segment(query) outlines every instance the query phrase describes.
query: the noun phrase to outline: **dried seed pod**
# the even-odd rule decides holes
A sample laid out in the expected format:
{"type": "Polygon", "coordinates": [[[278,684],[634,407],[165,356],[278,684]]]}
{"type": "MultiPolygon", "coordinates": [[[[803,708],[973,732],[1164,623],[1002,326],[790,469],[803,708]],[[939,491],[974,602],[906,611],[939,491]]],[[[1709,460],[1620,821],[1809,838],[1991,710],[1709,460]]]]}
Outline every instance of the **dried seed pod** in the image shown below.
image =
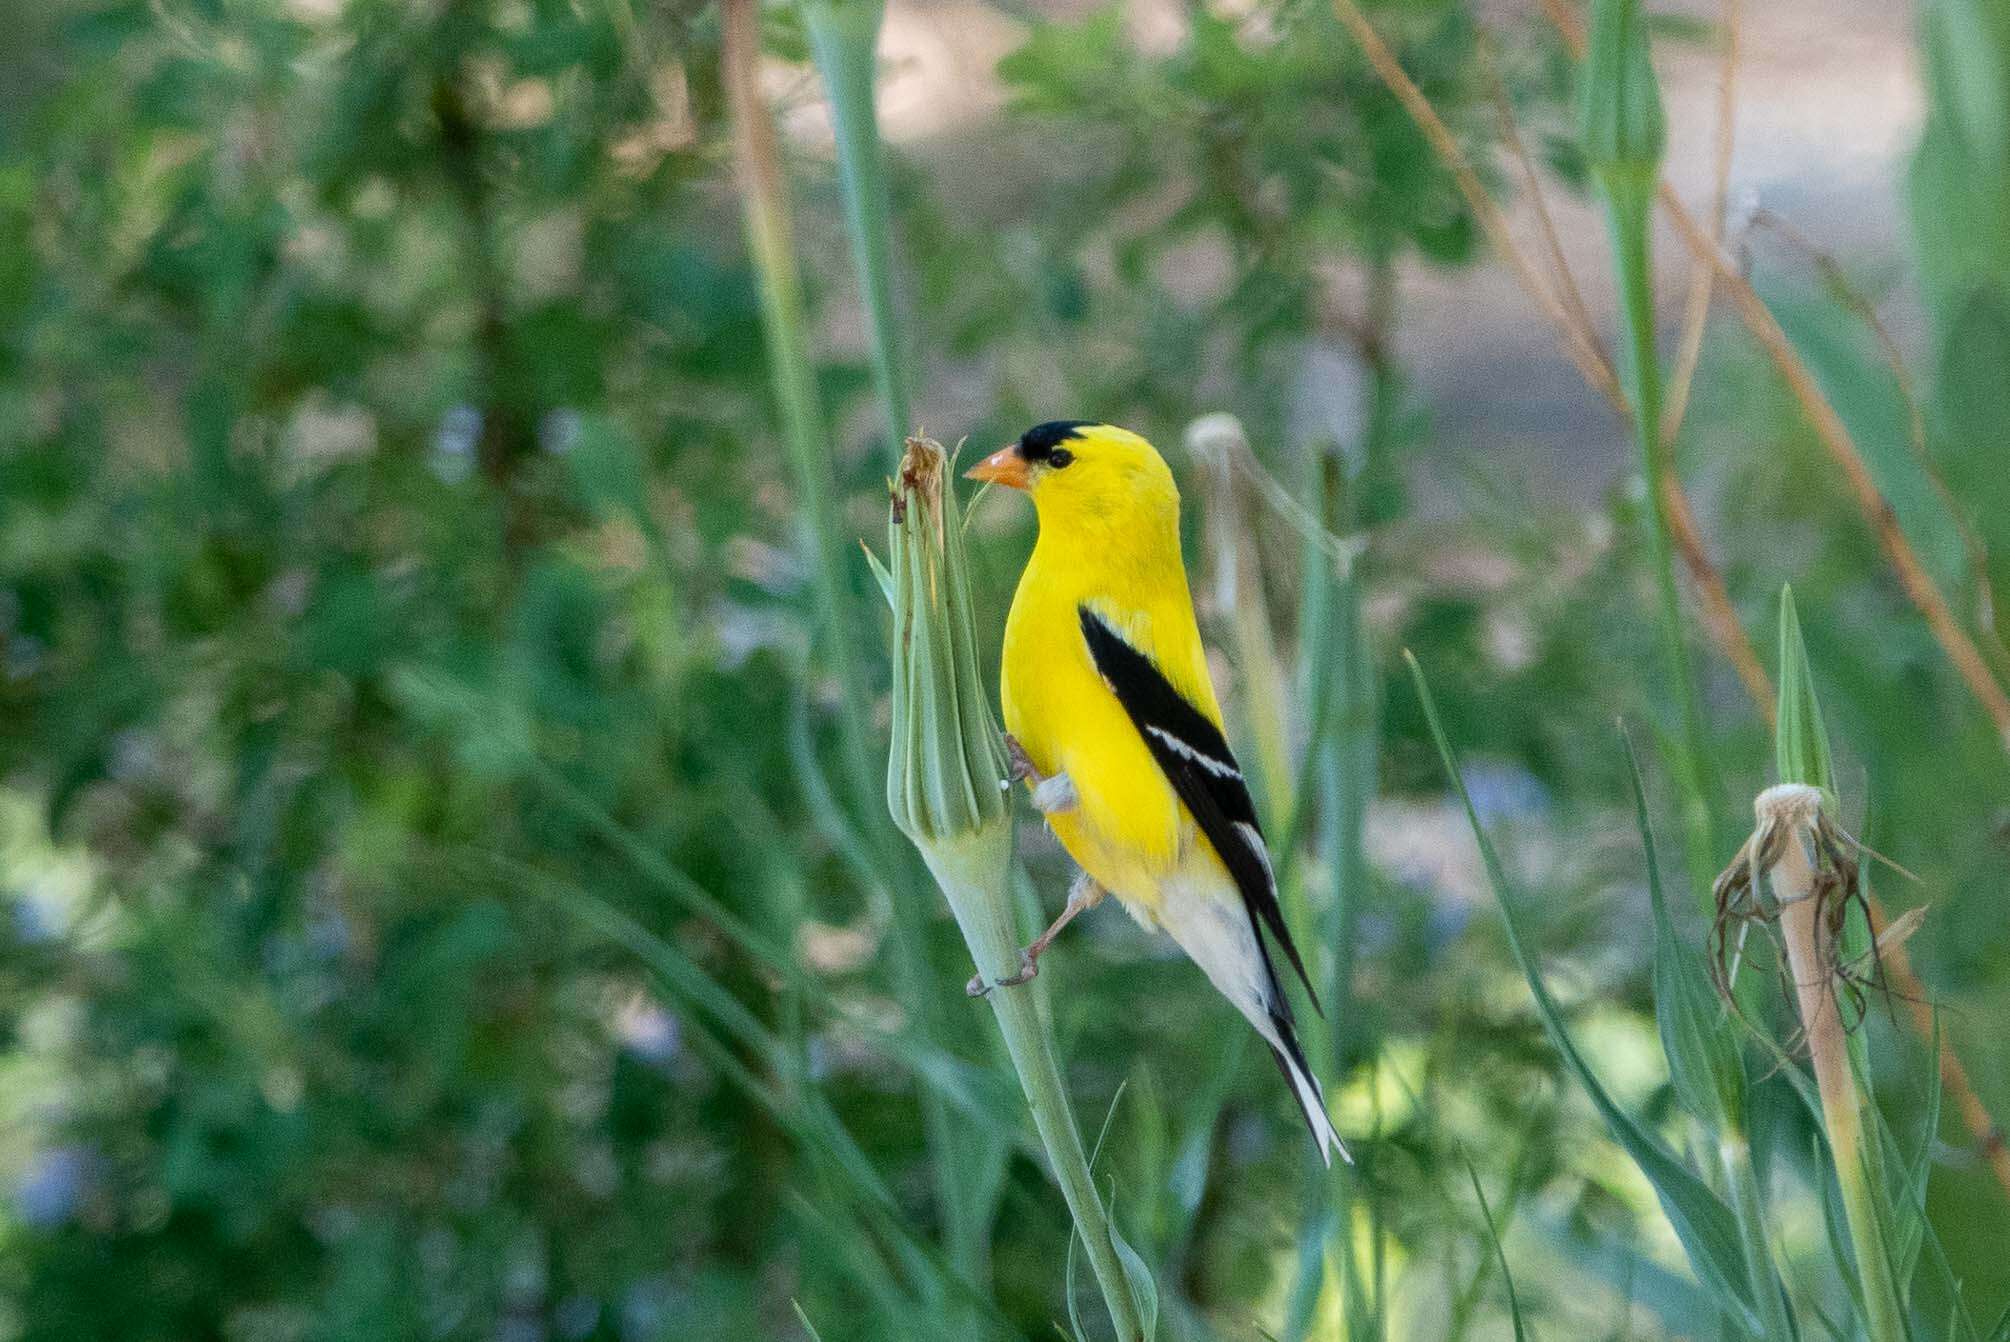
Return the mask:
{"type": "Polygon", "coordinates": [[[1842,950],[1849,907],[1866,908],[1860,859],[1868,850],[1830,817],[1828,796],[1819,788],[1801,784],[1782,784],[1767,789],[1754,800],[1755,827],[1732,863],[1719,874],[1713,886],[1716,912],[1711,934],[1711,976],[1720,994],[1730,1001],[1749,933],[1756,926],[1779,946],[1775,930],[1784,907],[1812,900],[1817,924],[1822,928],[1821,961],[1824,974],[1851,1006],[1850,1028],[1862,1019],[1866,994],[1885,990],[1879,944],[1875,941],[1860,955],[1848,958],[1842,950]]]}

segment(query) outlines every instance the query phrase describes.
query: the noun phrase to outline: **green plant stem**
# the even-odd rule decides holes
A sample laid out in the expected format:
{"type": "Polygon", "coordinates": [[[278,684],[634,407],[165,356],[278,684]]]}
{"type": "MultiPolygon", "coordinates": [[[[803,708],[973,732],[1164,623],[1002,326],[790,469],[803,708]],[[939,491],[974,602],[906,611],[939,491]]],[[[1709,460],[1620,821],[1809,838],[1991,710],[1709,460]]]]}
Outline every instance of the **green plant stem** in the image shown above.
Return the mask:
{"type": "MultiPolygon", "coordinates": [[[[987,996],[1023,1090],[1041,1142],[1085,1248],[1119,1340],[1141,1342],[1147,1337],[1128,1274],[1115,1248],[1110,1223],[1094,1182],[1053,1050],[1032,992],[996,987],[987,996]]],[[[991,850],[996,838],[989,829],[959,839],[939,840],[924,848],[924,855],[951,908],[980,976],[993,983],[1017,971],[1020,953],[1009,881],[1009,862],[991,850]]],[[[1000,828],[1009,849],[1009,822],[1000,828]]]]}
{"type": "Polygon", "coordinates": [[[1788,1316],[1788,1305],[1778,1286],[1765,1217],[1765,1206],[1752,1161],[1749,1140],[1743,1132],[1726,1132],[1719,1135],[1718,1150],[1728,1189],[1730,1204],[1737,1220],[1758,1316],[1763,1325],[1767,1342],[1790,1342],[1798,1336],[1788,1316]]]}
{"type": "MultiPolygon", "coordinates": [[[[1365,1023],[1351,996],[1360,917],[1371,883],[1364,830],[1379,784],[1379,675],[1364,612],[1360,567],[1366,552],[1355,556],[1343,571],[1337,571],[1320,546],[1307,546],[1308,600],[1320,596],[1318,672],[1326,680],[1325,692],[1312,696],[1323,712],[1312,728],[1326,807],[1321,836],[1331,883],[1322,931],[1330,953],[1329,978],[1322,986],[1328,1006],[1330,1075],[1337,1082],[1365,1052],[1365,1023]]],[[[1321,462],[1320,516],[1328,532],[1345,535],[1365,525],[1363,499],[1390,455],[1401,385],[1385,351],[1393,282],[1385,262],[1371,276],[1374,344],[1366,353],[1371,373],[1371,403],[1358,472],[1348,480],[1345,460],[1336,452],[1321,462]]]]}
{"type": "Polygon", "coordinates": [[[802,7],[812,55],[831,105],[839,172],[853,253],[870,330],[874,375],[891,442],[897,445],[912,428],[910,395],[893,297],[890,213],[875,103],[876,51],[884,14],[882,0],[813,0],[802,7]]]}
{"type": "MultiPolygon", "coordinates": [[[[769,367],[793,475],[826,655],[840,694],[839,734],[842,770],[862,829],[880,860],[893,910],[890,919],[894,985],[923,1034],[933,1038],[934,996],[926,968],[926,953],[916,934],[926,915],[906,874],[912,868],[886,824],[876,783],[883,771],[868,763],[867,732],[873,719],[857,639],[871,624],[845,575],[855,571],[856,554],[839,527],[836,479],[828,453],[807,335],[807,322],[774,125],[758,83],[759,36],[757,0],[727,0],[722,12],[722,73],[733,110],[734,145],[748,244],[757,270],[769,367]]],[[[951,1260],[973,1280],[981,1279],[985,1236],[958,1173],[956,1132],[940,1099],[924,1093],[920,1101],[930,1149],[937,1205],[945,1225],[951,1260]]]]}
{"type": "MultiPolygon", "coordinates": [[[[1365,845],[1365,821],[1377,787],[1377,671],[1363,616],[1358,557],[1341,569],[1317,538],[1309,537],[1304,549],[1300,695],[1308,714],[1307,773],[1317,786],[1304,788],[1298,811],[1317,809],[1319,851],[1324,856],[1329,894],[1319,910],[1319,938],[1327,949],[1321,960],[1320,997],[1325,1006],[1326,1075],[1336,1083],[1368,1052],[1363,1019],[1352,998],[1352,977],[1360,916],[1370,881],[1365,845]]],[[[1361,1171],[1342,1162],[1327,1176],[1328,1213],[1320,1220],[1317,1252],[1302,1252],[1284,1337],[1296,1340],[1309,1337],[1328,1262],[1338,1265],[1346,1305],[1345,1330],[1349,1339],[1377,1338],[1379,1312],[1362,1308],[1366,1293],[1354,1268],[1354,1207],[1362,1186],[1361,1171]]],[[[1322,528],[1333,535],[1346,535],[1360,524],[1360,499],[1374,466],[1386,452],[1397,394],[1396,378],[1384,359],[1369,351],[1373,396],[1361,447],[1361,468],[1350,477],[1345,459],[1337,449],[1318,455],[1313,464],[1310,488],[1322,528]]],[[[1286,841],[1296,847],[1296,812],[1286,841]]],[[[1283,865],[1295,876],[1298,865],[1287,856],[1283,865]]]]}
{"type": "Polygon", "coordinates": [[[1772,877],[1782,902],[1779,925],[1794,983],[1804,1033],[1814,1073],[1859,1278],[1867,1328],[1872,1342],[1903,1342],[1907,1335],[1866,1159],[1860,1095],[1852,1071],[1846,1034],[1831,983],[1831,949],[1799,841],[1788,843],[1772,877]]]}
{"type": "Polygon", "coordinates": [[[844,705],[843,740],[845,770],[853,784],[870,792],[879,770],[869,766],[865,735],[868,703],[856,632],[866,626],[844,575],[854,570],[855,552],[840,535],[836,503],[837,485],[826,448],[824,423],[815,381],[787,196],[772,119],[757,87],[758,29],[753,0],[731,0],[725,5],[724,64],[735,115],[735,147],[748,244],[757,272],[770,375],[793,475],[827,656],[844,705]]]}
{"type": "Polygon", "coordinates": [[[1661,644],[1668,684],[1680,710],[1681,736],[1676,772],[1681,784],[1686,859],[1691,884],[1708,912],[1714,851],[1708,740],[1685,646],[1666,503],[1659,486],[1665,469],[1658,427],[1661,416],[1662,388],[1656,352],[1650,228],[1652,180],[1626,177],[1606,183],[1607,213],[1623,313],[1622,365],[1633,410],[1633,423],[1649,504],[1649,545],[1657,592],[1661,644]]]}

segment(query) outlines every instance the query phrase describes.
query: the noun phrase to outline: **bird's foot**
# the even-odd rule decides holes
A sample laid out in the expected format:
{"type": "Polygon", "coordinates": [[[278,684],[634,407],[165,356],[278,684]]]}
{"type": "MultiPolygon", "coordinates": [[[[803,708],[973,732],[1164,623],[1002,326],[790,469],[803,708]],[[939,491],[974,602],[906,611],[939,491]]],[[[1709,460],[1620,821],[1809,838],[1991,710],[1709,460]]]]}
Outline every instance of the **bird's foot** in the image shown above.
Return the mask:
{"type": "Polygon", "coordinates": [[[1015,974],[987,983],[981,973],[972,976],[966,985],[966,994],[972,998],[981,998],[987,995],[994,989],[1020,986],[1032,980],[1038,974],[1037,953],[1029,947],[1021,950],[1020,969],[1015,974]]]}
{"type": "Polygon", "coordinates": [[[1016,737],[1007,732],[1004,737],[1010,780],[1029,782],[1031,803],[1043,816],[1073,811],[1080,802],[1071,778],[1064,772],[1043,775],[1016,737]]]}
{"type": "Polygon", "coordinates": [[[994,988],[1020,986],[1037,976],[1039,960],[1062,929],[1066,927],[1077,914],[1099,903],[1105,892],[1102,886],[1085,872],[1079,872],[1071,885],[1067,902],[1062,913],[1039,937],[1020,952],[1020,970],[1015,974],[989,983],[985,982],[981,973],[972,977],[966,985],[966,994],[973,998],[984,997],[994,988]]]}
{"type": "Polygon", "coordinates": [[[1027,781],[1037,785],[1044,777],[1039,771],[1017,738],[1012,733],[1005,733],[1003,738],[1008,762],[1008,776],[1013,781],[1027,781]]]}

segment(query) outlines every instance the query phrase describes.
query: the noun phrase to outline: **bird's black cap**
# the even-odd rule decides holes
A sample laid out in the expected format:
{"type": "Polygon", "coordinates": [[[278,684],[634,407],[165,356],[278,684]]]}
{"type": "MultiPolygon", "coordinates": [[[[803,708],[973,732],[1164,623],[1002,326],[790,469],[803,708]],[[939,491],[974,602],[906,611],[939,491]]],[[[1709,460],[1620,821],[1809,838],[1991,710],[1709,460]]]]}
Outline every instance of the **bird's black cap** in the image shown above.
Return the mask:
{"type": "Polygon", "coordinates": [[[1056,420],[1037,425],[1025,432],[1018,441],[1018,453],[1027,462],[1039,462],[1049,459],[1058,445],[1078,436],[1080,430],[1089,426],[1091,422],[1078,420],[1056,420]]]}

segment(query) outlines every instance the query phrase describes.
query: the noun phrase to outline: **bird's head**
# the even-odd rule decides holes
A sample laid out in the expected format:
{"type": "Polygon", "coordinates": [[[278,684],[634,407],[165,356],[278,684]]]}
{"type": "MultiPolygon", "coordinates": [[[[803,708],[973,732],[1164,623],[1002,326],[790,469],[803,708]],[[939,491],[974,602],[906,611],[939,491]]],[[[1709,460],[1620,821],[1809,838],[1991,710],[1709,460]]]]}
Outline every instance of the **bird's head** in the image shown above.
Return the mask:
{"type": "Polygon", "coordinates": [[[1179,499],[1170,470],[1151,444],[1141,436],[1116,426],[1076,421],[1050,421],[1027,430],[1018,440],[991,454],[966,472],[967,478],[1002,484],[1028,493],[1045,522],[1060,517],[1119,521],[1141,510],[1166,513],[1176,520],[1179,499]]]}

